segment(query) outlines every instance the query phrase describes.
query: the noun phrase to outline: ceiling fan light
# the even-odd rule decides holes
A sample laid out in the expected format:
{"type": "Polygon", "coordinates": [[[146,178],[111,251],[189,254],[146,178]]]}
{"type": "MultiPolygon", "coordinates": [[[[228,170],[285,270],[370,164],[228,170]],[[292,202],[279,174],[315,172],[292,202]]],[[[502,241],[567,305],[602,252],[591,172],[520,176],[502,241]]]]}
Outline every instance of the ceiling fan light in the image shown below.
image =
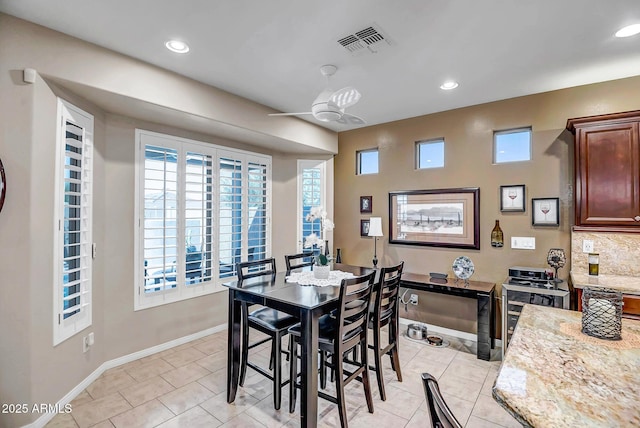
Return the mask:
{"type": "Polygon", "coordinates": [[[330,122],[339,120],[342,116],[342,114],[338,112],[332,111],[320,111],[316,113],[315,112],[314,116],[316,119],[324,122],[330,122]]]}
{"type": "Polygon", "coordinates": [[[623,38],[632,36],[637,34],[640,33],[640,24],[634,24],[622,28],[615,33],[615,36],[619,38],[623,38]]]}
{"type": "Polygon", "coordinates": [[[189,52],[190,49],[188,45],[184,42],[176,40],[170,40],[165,43],[166,48],[173,52],[178,53],[185,53],[189,52]]]}
{"type": "Polygon", "coordinates": [[[439,87],[443,90],[451,90],[456,88],[460,85],[457,82],[453,81],[446,81],[439,87]]]}

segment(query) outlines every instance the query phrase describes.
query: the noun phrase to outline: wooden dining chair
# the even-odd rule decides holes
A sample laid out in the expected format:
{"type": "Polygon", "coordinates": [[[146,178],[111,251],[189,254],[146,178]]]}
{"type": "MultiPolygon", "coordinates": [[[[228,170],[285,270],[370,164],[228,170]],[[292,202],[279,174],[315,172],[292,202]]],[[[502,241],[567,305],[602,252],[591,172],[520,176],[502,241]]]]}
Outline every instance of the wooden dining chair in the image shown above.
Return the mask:
{"type": "Polygon", "coordinates": [[[436,379],[430,373],[423,373],[422,378],[425,395],[429,410],[432,428],[462,428],[462,426],[456,418],[446,403],[441,393],[436,379]]]}
{"type": "Polygon", "coordinates": [[[368,346],[374,353],[374,362],[370,369],[376,372],[376,376],[381,399],[385,402],[386,396],[382,366],[382,359],[383,355],[389,355],[392,369],[396,372],[397,380],[402,383],[402,377],[399,356],[399,327],[398,296],[404,261],[394,266],[382,268],[380,272],[380,276],[374,288],[375,294],[372,306],[370,304],[369,327],[373,332],[373,343],[368,346]],[[382,329],[388,325],[388,338],[386,346],[382,346],[382,329]]]}
{"type": "Polygon", "coordinates": [[[314,255],[312,252],[305,252],[291,255],[285,255],[286,273],[288,276],[292,270],[304,268],[313,266],[315,262],[314,255]]]}
{"type": "MultiPolygon", "coordinates": [[[[362,381],[369,414],[374,412],[368,371],[367,341],[369,305],[374,281],[375,271],[365,275],[341,280],[341,284],[337,310],[331,314],[324,315],[319,322],[318,345],[320,353],[327,353],[331,356],[328,363],[335,372],[336,390],[336,398],[318,390],[318,396],[338,405],[339,416],[342,427],[348,427],[347,423],[345,399],[345,386],[355,378],[362,381]],[[348,370],[343,367],[343,357],[355,347],[360,347],[361,360],[352,362],[355,367],[353,371],[348,370]]],[[[301,340],[301,326],[299,323],[289,328],[290,338],[290,380],[290,412],[294,411],[296,403],[296,391],[300,386],[297,381],[297,346],[301,340]]]]}
{"type": "MultiPolygon", "coordinates": [[[[281,348],[282,338],[288,334],[288,329],[299,321],[296,317],[270,308],[263,307],[249,313],[247,303],[243,302],[241,307],[242,327],[242,344],[239,385],[243,387],[246,377],[247,365],[273,382],[273,394],[274,406],[277,411],[281,405],[281,388],[290,381],[282,381],[281,348]],[[271,340],[271,350],[269,371],[248,360],[248,350],[271,340]],[[270,336],[264,339],[249,344],[249,327],[270,336]]],[[[236,267],[239,287],[249,278],[262,277],[273,279],[276,274],[276,264],[274,258],[237,263],[236,267]]]]}

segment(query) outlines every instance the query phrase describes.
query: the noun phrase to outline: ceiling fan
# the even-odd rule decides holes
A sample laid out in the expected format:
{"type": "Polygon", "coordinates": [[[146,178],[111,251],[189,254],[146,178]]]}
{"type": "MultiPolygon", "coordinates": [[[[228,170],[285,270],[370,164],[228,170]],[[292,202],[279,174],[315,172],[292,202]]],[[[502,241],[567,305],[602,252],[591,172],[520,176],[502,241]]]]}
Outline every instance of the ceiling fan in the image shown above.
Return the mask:
{"type": "Polygon", "coordinates": [[[337,67],[333,65],[323,65],[320,69],[321,74],[327,78],[327,87],[316,98],[312,104],[310,112],[287,113],[279,113],[269,114],[269,116],[287,116],[312,115],[318,120],[324,122],[335,122],[345,124],[353,124],[358,125],[367,123],[362,118],[345,112],[345,109],[357,103],[361,96],[358,90],[352,87],[346,87],[334,92],[329,86],[329,78],[337,72],[337,67]]]}

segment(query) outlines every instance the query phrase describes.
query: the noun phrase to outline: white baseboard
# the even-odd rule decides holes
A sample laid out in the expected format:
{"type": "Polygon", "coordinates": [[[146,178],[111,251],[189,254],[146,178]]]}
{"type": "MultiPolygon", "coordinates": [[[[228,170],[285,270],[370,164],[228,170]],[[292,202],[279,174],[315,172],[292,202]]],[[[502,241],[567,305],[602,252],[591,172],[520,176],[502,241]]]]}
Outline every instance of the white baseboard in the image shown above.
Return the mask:
{"type": "MultiPolygon", "coordinates": [[[[56,406],[57,409],[62,409],[83,391],[103,373],[107,370],[117,367],[124,364],[183,344],[227,329],[227,324],[217,326],[179,338],[114,359],[107,361],[102,364],[61,399],[56,406]]],[[[24,426],[24,428],[43,428],[49,421],[55,417],[57,413],[50,412],[42,414],[38,419],[30,424],[24,426]]]]}
{"type": "MultiPolygon", "coordinates": [[[[399,322],[402,325],[407,325],[413,323],[418,323],[426,325],[429,331],[444,334],[461,339],[470,341],[477,342],[477,336],[476,334],[460,331],[443,327],[426,323],[424,323],[400,317],[399,322]]],[[[501,347],[502,343],[500,339],[495,339],[495,347],[501,347]]]]}

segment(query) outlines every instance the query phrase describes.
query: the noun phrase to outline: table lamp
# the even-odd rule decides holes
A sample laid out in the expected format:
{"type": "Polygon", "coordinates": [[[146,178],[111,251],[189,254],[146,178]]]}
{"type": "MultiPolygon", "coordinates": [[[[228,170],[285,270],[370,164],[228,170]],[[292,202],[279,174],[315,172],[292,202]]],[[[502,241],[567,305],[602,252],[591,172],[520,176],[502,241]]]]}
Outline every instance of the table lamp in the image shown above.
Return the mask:
{"type": "Polygon", "coordinates": [[[373,265],[375,269],[378,263],[377,254],[377,238],[383,236],[381,220],[383,220],[379,217],[371,217],[370,222],[368,236],[374,237],[374,250],[373,265]]]}

